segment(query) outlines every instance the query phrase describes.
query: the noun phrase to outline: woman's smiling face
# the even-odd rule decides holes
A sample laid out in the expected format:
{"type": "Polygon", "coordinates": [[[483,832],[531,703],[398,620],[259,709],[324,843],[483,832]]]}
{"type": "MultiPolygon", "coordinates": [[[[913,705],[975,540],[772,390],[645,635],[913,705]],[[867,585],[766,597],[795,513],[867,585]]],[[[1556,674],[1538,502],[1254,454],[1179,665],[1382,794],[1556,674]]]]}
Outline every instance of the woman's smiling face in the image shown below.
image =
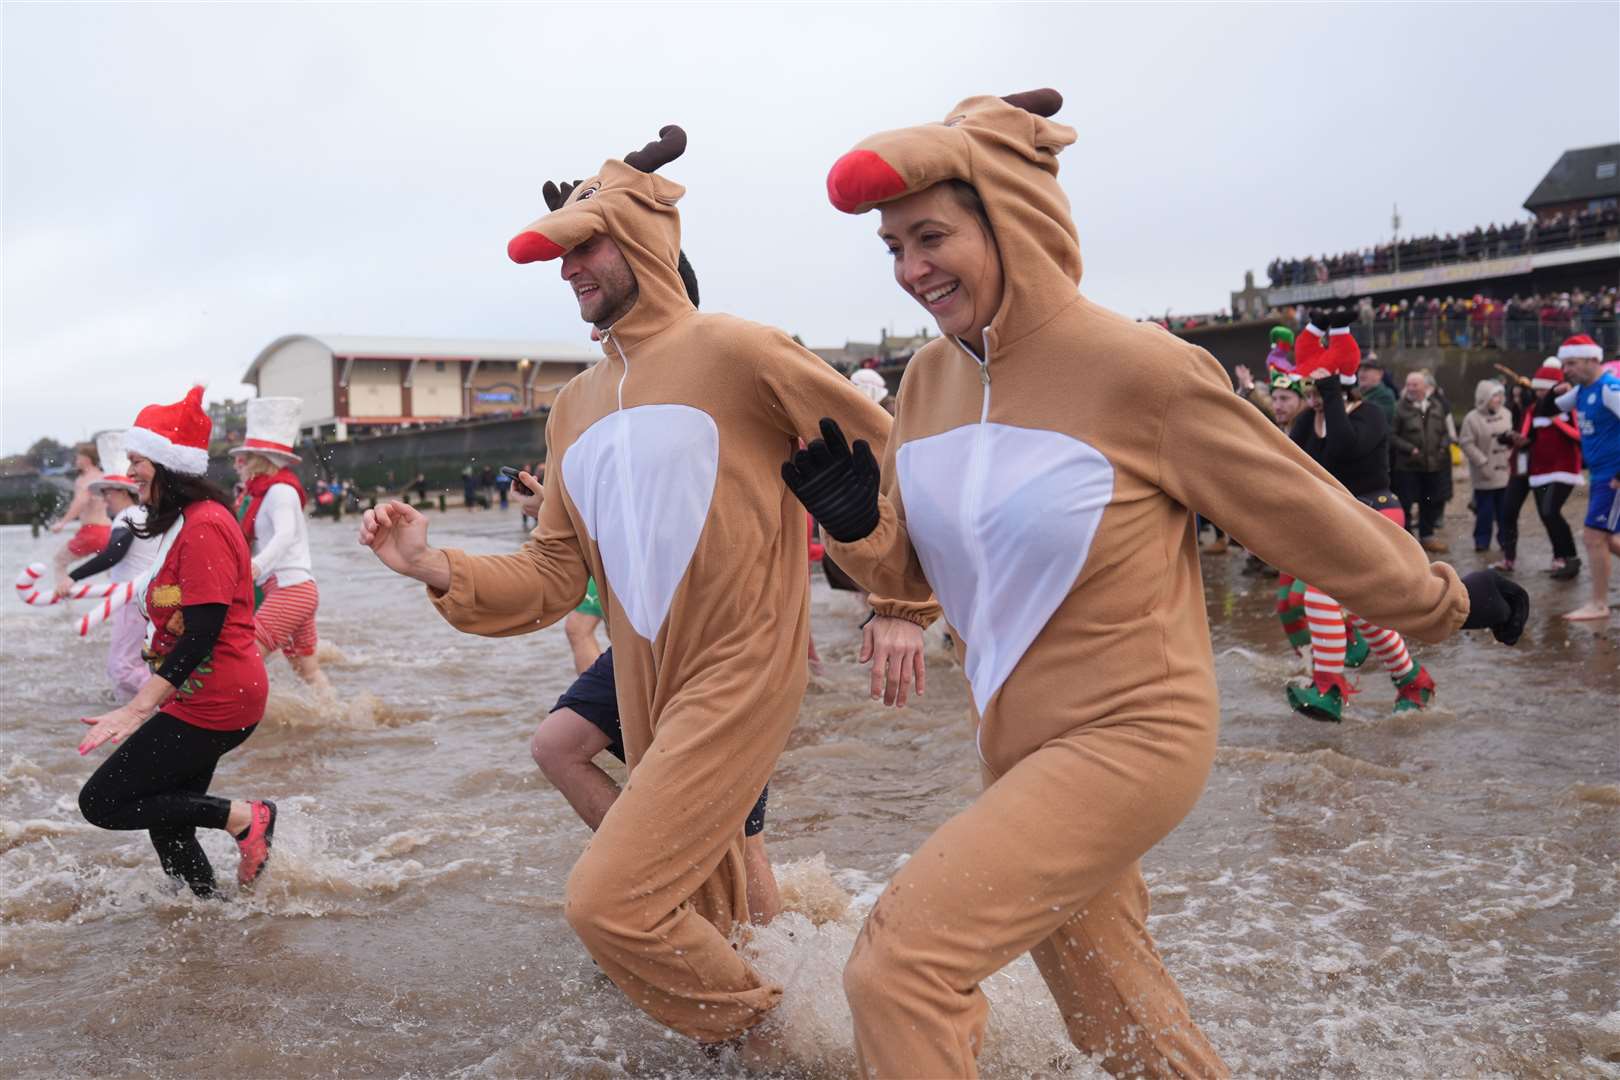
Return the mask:
{"type": "Polygon", "coordinates": [[[986,223],[948,183],[942,183],[882,205],[880,236],[894,260],[895,281],[934,317],[942,333],[965,339],[976,346],[1002,304],[1004,281],[999,251],[986,223]]]}

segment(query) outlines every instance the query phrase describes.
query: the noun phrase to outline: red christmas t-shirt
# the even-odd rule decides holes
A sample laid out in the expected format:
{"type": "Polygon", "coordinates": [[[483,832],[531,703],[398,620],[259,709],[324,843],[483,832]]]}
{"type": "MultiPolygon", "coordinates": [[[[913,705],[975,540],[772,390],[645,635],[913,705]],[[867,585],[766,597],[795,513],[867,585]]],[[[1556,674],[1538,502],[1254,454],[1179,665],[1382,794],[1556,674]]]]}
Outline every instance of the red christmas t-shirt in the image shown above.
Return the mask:
{"type": "Polygon", "coordinates": [[[213,649],[164,705],[162,710],[188,723],[211,730],[240,730],[261,720],[268,690],[266,672],[254,640],[253,595],[250,553],[232,512],[214,501],[199,501],[185,508],[184,525],[145,593],[148,613],[154,628],[150,650],[159,657],[167,656],[184,633],[184,606],[221,603],[228,604],[224,625],[213,649]]]}

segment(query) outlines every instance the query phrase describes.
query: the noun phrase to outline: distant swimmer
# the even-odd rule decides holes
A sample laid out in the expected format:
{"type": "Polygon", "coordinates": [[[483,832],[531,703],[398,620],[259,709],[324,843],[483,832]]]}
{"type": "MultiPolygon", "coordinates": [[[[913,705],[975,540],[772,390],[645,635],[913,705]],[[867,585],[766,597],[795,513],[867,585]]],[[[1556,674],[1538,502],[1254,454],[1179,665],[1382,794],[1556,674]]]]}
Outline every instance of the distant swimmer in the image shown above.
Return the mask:
{"type": "MultiPolygon", "coordinates": [[[[98,554],[74,567],[68,575],[74,583],[105,571],[113,583],[134,582],[147,572],[155,560],[160,542],[159,537],[135,535],[147,519],[147,507],[139,502],[139,486],[129,474],[129,462],[123,448],[123,431],[98,434],[96,441],[99,461],[104,466],[103,475],[89,484],[91,492],[103,498],[113,517],[107,546],[98,554]]],[[[112,616],[106,670],[115,690],[124,701],[133,698],[152,673],[142,656],[147,622],[137,603],[121,606],[112,616]]],[[[69,592],[68,582],[57,588],[59,597],[69,592]]]]}
{"type": "Polygon", "coordinates": [[[69,540],[53,557],[54,581],[59,593],[69,581],[68,568],[76,560],[81,560],[99,553],[109,541],[111,523],[104,498],[90,487],[103,475],[96,447],[93,443],[84,443],[75,447],[75,469],[74,494],[64,514],[50,527],[52,532],[62,532],[70,523],[77,522],[79,526],[69,540]]]}
{"type": "Polygon", "coordinates": [[[302,680],[319,690],[330,691],[330,684],[319,664],[317,622],[319,592],[313,575],[305,508],[309,499],[293,467],[303,462],[293,448],[298,437],[302,404],[298,397],[269,397],[248,400],[244,444],[229,450],[244,487],[235,510],[243,533],[253,552],[252,570],[256,592],[255,637],[261,656],[280,651],[302,680]]]}
{"type": "Polygon", "coordinates": [[[884,595],[920,600],[935,592],[954,631],[972,694],[985,790],[900,867],[868,916],[845,969],[861,1076],[975,1076],[989,1009],[979,984],[1026,952],[1032,953],[1074,1044],[1116,1075],[1215,1077],[1228,1071],[1192,1016],[1149,936],[1141,859],[1193,809],[1214,759],[1219,706],[1192,511],[1208,516],[1266,562],[1326,588],[1369,617],[1431,641],[1475,625],[1516,640],[1525,612],[1508,601],[1489,572],[1464,584],[1448,566],[1431,567],[1415,540],[1348,494],[1233,389],[1210,355],[1162,330],[1101,308],[1080,294],[1081,252],[1056,158],[1077,133],[1052,119],[1063,99],[1053,90],[965,99],[939,122],[876,134],[834,163],[825,187],[840,211],[881,210],[880,234],[897,284],[936,318],[942,333],[909,360],[887,449],[848,444],[837,422],[783,468],[786,481],[826,529],[829,550],[852,577],[884,595]]]}
{"type": "MultiPolygon", "coordinates": [[[[749,915],[744,828],[785,746],[806,691],[809,607],[805,519],[780,480],[779,459],[800,437],[814,437],[821,415],[847,415],[855,434],[882,448],[892,421],[827,364],[778,329],[694,308],[678,274],[680,186],[655,172],[685,149],[685,133],[667,126],[656,141],[562,193],[556,209],[521,232],[507,248],[518,263],[556,260],[584,318],[600,330],[604,358],[563,387],[547,420],[546,497],[536,531],[514,555],[474,556],[429,545],[427,518],[398,503],[365,512],[360,537],[391,569],[424,582],[439,613],[461,630],[494,637],[528,632],[560,620],[577,606],[594,576],[608,625],[629,779],[568,878],[565,915],[605,974],[655,1020],[703,1044],[728,1044],[765,1019],[784,993],[731,945],[730,933],[749,915]]],[[[885,625],[877,660],[903,694],[922,665],[922,626],[936,614],[930,597],[908,602],[872,599],[885,625]]]]}
{"type": "Polygon", "coordinates": [[[155,669],[128,704],[84,721],[92,727],[78,746],[82,755],[109,741],[119,746],[80,789],[79,806],[87,822],[108,830],[148,830],[164,871],[203,898],[217,894],[213,869],[195,834],[197,828],[226,829],[239,848],[238,883],[247,886],[259,877],[269,856],[276,822],[276,805],[268,800],[231,800],[207,794],[218,760],[250,737],[262,715],[267,694],[264,664],[254,644],[251,558],[225,494],[206,479],[211,422],[201,406],[202,387],[195,387],[180,403],[146,406],[124,437],[130,472],[149,517],[131,530],[138,539],[158,539],[154,563],[137,583],[137,601],[152,625],[148,658],[155,669]]]}

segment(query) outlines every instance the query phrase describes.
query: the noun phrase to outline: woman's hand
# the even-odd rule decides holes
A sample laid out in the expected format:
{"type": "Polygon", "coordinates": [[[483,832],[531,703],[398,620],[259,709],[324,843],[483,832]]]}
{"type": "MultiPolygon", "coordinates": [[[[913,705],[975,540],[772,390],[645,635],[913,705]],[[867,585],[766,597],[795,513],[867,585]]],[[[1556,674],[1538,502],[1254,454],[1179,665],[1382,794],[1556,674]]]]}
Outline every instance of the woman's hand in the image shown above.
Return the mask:
{"type": "Polygon", "coordinates": [[[544,502],[545,494],[541,480],[525,470],[519,470],[517,479],[519,484],[514,485],[514,491],[521,492],[523,486],[527,486],[534,494],[519,494],[516,501],[521,512],[529,517],[538,519],[540,509],[544,502]]]}
{"type": "Polygon", "coordinates": [[[1234,366],[1234,377],[1239,391],[1246,394],[1252,391],[1255,385],[1250,369],[1245,365],[1239,364],[1234,366]]]}
{"type": "Polygon", "coordinates": [[[136,730],[144,723],[147,716],[126,704],[96,717],[81,718],[83,723],[91,725],[91,730],[78,745],[78,752],[82,756],[106,742],[118,743],[136,730]]]}
{"type": "Polygon", "coordinates": [[[902,707],[906,704],[909,687],[914,683],[917,696],[923,696],[925,689],[925,666],[922,627],[908,620],[877,615],[864,626],[860,663],[871,662],[871,694],[874,699],[881,697],[886,705],[902,707]]]}
{"type": "Polygon", "coordinates": [[[73,583],[71,579],[59,579],[56,583],[53,592],[54,597],[59,600],[65,597],[71,590],[73,583]]]}
{"type": "Polygon", "coordinates": [[[441,592],[450,589],[449,561],[442,552],[429,546],[427,541],[428,521],[422,513],[404,503],[395,501],[383,504],[364,513],[359,534],[359,543],[370,548],[384,564],[397,573],[414,578],[441,592]]]}

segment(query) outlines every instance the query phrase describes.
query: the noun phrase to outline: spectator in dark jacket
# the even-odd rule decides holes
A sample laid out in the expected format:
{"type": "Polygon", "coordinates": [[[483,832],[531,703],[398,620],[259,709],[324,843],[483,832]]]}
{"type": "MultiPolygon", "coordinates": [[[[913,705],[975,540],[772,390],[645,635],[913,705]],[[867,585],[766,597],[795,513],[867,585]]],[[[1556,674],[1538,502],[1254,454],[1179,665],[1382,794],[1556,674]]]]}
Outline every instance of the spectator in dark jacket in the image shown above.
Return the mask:
{"type": "Polygon", "coordinates": [[[1445,414],[1437,396],[1432,394],[1422,372],[1412,372],[1407,375],[1402,395],[1396,406],[1391,441],[1394,447],[1392,482],[1409,521],[1414,520],[1414,505],[1420,543],[1430,552],[1443,553],[1450,548],[1436,532],[1444,504],[1444,494],[1450,471],[1450,438],[1445,414]]]}
{"type": "Polygon", "coordinates": [[[1376,406],[1385,415],[1386,427],[1393,428],[1396,403],[1396,395],[1386,383],[1384,366],[1375,352],[1368,352],[1363,357],[1358,374],[1358,386],[1362,402],[1376,406]]]}

